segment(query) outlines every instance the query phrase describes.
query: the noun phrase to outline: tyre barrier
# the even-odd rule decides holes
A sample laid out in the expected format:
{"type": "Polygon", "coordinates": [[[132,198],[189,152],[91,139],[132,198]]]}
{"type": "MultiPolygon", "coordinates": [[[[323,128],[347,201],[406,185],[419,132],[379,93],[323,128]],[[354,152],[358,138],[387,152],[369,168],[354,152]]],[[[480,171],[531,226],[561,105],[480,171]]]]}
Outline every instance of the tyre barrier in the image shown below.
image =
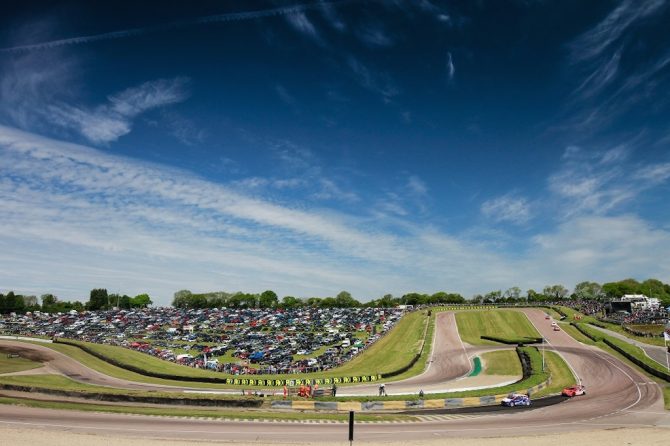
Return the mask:
{"type": "Polygon", "coordinates": [[[85,345],[80,343],[62,339],[57,339],[53,342],[74,346],[99,359],[120,368],[145,376],[164,379],[187,382],[195,382],[219,384],[236,385],[254,387],[271,387],[296,386],[312,384],[320,385],[362,383],[375,382],[383,377],[380,375],[371,375],[342,377],[320,378],[265,379],[247,378],[248,377],[241,378],[237,377],[233,378],[203,377],[176,375],[158,372],[154,372],[138,367],[118,361],[105,355],[99,353],[85,345]]]}
{"type": "Polygon", "coordinates": [[[37,387],[6,384],[0,384],[0,389],[10,391],[37,393],[58,396],[79,398],[89,400],[112,402],[145,403],[152,404],[195,406],[212,407],[255,408],[260,408],[263,403],[262,399],[225,399],[191,398],[177,398],[107,393],[70,391],[54,389],[49,389],[37,387]]]}
{"type": "Polygon", "coordinates": [[[656,369],[641,361],[641,360],[622,349],[607,339],[605,338],[603,342],[633,363],[644,370],[648,373],[653,375],[666,381],[670,382],[670,374],[661,371],[656,369]]]}
{"type": "MultiPolygon", "coordinates": [[[[476,397],[433,399],[399,400],[382,400],[362,402],[354,401],[345,401],[341,402],[304,400],[276,400],[271,402],[271,409],[306,411],[317,411],[321,410],[343,412],[351,411],[364,412],[393,411],[402,411],[416,409],[443,409],[499,405],[508,394],[493,395],[476,397]]],[[[547,387],[551,382],[550,376],[546,381],[530,388],[518,391],[531,395],[547,387]]]]}

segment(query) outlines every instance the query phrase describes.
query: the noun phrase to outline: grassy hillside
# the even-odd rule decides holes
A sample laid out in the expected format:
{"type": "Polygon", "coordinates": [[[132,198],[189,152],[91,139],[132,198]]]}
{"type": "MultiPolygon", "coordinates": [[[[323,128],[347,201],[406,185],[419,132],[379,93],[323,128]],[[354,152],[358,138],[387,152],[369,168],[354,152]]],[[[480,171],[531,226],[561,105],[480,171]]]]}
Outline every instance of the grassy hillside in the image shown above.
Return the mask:
{"type": "Polygon", "coordinates": [[[462,341],[472,345],[500,345],[495,342],[481,339],[482,335],[509,339],[528,338],[535,338],[540,337],[539,333],[534,328],[524,313],[512,310],[491,310],[487,311],[470,311],[456,312],[455,316],[462,341]]]}

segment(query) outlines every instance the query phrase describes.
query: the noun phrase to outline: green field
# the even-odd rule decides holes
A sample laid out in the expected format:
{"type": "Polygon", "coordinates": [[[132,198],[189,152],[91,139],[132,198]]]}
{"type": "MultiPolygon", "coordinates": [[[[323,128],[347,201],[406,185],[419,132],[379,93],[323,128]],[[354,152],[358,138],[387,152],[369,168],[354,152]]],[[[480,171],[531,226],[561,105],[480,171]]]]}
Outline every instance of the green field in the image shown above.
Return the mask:
{"type": "Polygon", "coordinates": [[[33,369],[42,366],[41,363],[32,361],[21,357],[15,358],[8,358],[5,353],[0,353],[0,374],[18,372],[33,369]]]}
{"type": "Polygon", "coordinates": [[[522,375],[522,370],[520,360],[515,350],[502,350],[500,351],[488,352],[483,354],[480,356],[484,365],[483,373],[487,375],[522,375]]]}
{"type": "Polygon", "coordinates": [[[487,311],[470,311],[456,312],[455,316],[462,341],[472,345],[499,345],[498,343],[480,338],[482,335],[508,339],[535,338],[540,337],[539,333],[534,328],[524,313],[518,311],[508,310],[491,310],[487,311]]]}

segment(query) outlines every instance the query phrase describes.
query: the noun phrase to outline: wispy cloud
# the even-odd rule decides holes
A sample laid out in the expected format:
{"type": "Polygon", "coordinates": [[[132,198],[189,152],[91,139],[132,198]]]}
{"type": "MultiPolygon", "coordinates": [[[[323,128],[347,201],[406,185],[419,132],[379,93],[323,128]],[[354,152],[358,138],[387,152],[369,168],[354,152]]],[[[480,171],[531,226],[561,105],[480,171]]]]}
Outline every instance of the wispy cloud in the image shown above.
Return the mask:
{"type": "Polygon", "coordinates": [[[175,78],[173,79],[161,79],[144,83],[140,86],[127,89],[108,98],[108,102],[91,109],[84,107],[77,107],[61,103],[47,104],[43,112],[43,117],[51,123],[64,128],[74,129],[92,142],[104,144],[115,141],[120,137],[130,132],[132,127],[132,120],[142,113],[152,109],[180,102],[189,97],[187,86],[189,80],[185,78],[175,78]]]}
{"type": "Polygon", "coordinates": [[[361,86],[382,96],[383,100],[387,103],[400,93],[398,88],[388,73],[376,71],[372,69],[353,56],[351,55],[347,58],[347,62],[356,79],[361,86]]]}
{"type": "Polygon", "coordinates": [[[455,66],[453,62],[452,53],[448,51],[447,56],[447,65],[446,63],[447,69],[448,78],[451,82],[452,81],[455,75],[455,66]]]}
{"type": "Polygon", "coordinates": [[[526,224],[532,217],[531,206],[527,199],[513,194],[507,194],[484,202],[481,206],[481,213],[491,220],[498,222],[506,222],[518,225],[526,224]]]}
{"type": "Polygon", "coordinates": [[[651,15],[656,12],[666,4],[665,0],[624,0],[602,21],[596,26],[579,37],[572,45],[572,54],[573,60],[580,61],[592,59],[601,55],[606,49],[620,40],[627,30],[641,20],[651,15]]]}
{"type": "MultiPolygon", "coordinates": [[[[279,294],[330,295],[344,288],[363,300],[389,292],[399,294],[410,291],[433,292],[444,288],[467,294],[518,285],[525,289],[560,282],[569,286],[580,280],[614,280],[637,273],[667,278],[670,266],[663,260],[670,246],[670,232],[653,228],[635,216],[575,215],[553,231],[536,234],[525,252],[512,256],[482,240],[448,234],[429,224],[419,224],[390,197],[386,211],[362,215],[300,204],[280,205],[270,199],[244,194],[224,185],[210,182],[184,171],[146,163],[0,126],[0,206],[5,210],[0,226],[0,283],[4,287],[33,292],[55,292],[66,298],[82,298],[90,288],[101,286],[132,293],[147,291],[161,304],[168,304],[173,291],[185,288],[201,291],[218,289],[249,290],[275,289],[279,294]],[[582,277],[586,266],[590,277],[582,277]]],[[[423,194],[426,185],[410,179],[406,187],[423,194]]],[[[653,178],[666,179],[669,168],[658,165],[653,178]]],[[[603,155],[591,158],[592,164],[598,164],[603,155]]]]}
{"type": "Polygon", "coordinates": [[[548,180],[549,189],[562,203],[560,209],[564,218],[571,218],[577,215],[603,215],[618,210],[645,191],[666,181],[670,178],[667,161],[651,164],[631,163],[628,159],[629,149],[625,143],[605,151],[585,151],[573,146],[566,149],[561,167],[548,180]]]}
{"type": "MultiPolygon", "coordinates": [[[[57,39],[35,43],[21,44],[10,47],[0,48],[0,53],[33,51],[38,50],[47,50],[64,46],[93,43],[93,42],[124,38],[174,30],[204,24],[254,20],[268,17],[281,16],[289,17],[293,25],[298,27],[300,31],[317,34],[311,23],[306,19],[304,11],[323,8],[324,3],[320,2],[315,3],[299,4],[259,10],[229,13],[199,17],[194,19],[176,21],[158,25],[138,28],[127,29],[98,34],[79,36],[61,39],[57,39]]],[[[329,6],[335,6],[342,1],[335,0],[328,3],[329,6]]]]}
{"type": "Polygon", "coordinates": [[[304,12],[295,12],[295,13],[284,15],[290,26],[300,33],[307,36],[315,41],[320,44],[323,43],[320,35],[313,23],[312,23],[304,12]]]}
{"type": "Polygon", "coordinates": [[[293,97],[283,85],[279,84],[275,85],[275,91],[279,97],[285,104],[293,106],[296,102],[295,98],[293,97]]]}
{"type": "Polygon", "coordinates": [[[370,48],[388,47],[394,44],[393,40],[383,28],[379,25],[367,25],[360,28],[356,31],[356,34],[361,41],[370,48]]]}

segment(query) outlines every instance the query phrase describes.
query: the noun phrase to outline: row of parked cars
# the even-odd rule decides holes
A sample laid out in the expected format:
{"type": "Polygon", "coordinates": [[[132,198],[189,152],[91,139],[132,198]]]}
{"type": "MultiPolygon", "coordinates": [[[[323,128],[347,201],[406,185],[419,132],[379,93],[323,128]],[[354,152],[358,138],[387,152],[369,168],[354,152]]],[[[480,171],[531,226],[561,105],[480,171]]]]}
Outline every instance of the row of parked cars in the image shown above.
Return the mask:
{"type": "Polygon", "coordinates": [[[166,360],[193,367],[206,368],[232,374],[278,374],[320,371],[336,367],[349,360],[373,343],[394,326],[404,313],[402,309],[346,308],[303,308],[291,310],[277,309],[208,309],[190,310],[165,307],[131,311],[125,310],[56,314],[50,314],[37,312],[0,318],[0,329],[9,334],[72,338],[85,341],[122,346],[166,360]]]}

